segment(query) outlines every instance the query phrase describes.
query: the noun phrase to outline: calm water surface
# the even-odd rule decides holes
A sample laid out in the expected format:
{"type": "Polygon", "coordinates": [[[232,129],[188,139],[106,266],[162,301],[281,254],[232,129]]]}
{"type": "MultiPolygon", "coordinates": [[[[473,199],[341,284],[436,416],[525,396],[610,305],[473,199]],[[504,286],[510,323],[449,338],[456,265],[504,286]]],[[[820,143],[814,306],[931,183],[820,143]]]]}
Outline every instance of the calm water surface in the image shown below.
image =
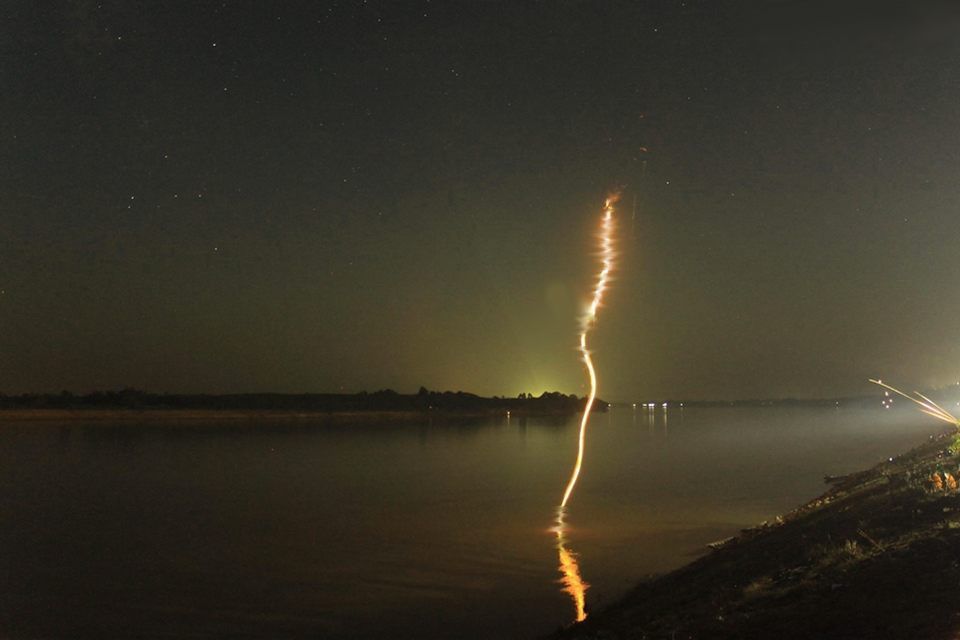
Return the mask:
{"type": "MultiPolygon", "coordinates": [[[[324,637],[531,638],[572,621],[575,603],[562,589],[553,519],[575,455],[577,418],[565,420],[502,418],[476,424],[413,424],[384,427],[321,427],[302,423],[258,424],[254,426],[0,423],[0,637],[324,637]]],[[[941,428],[908,409],[656,409],[616,409],[591,419],[583,475],[567,510],[565,540],[587,584],[586,611],[617,599],[638,577],[675,568],[701,554],[704,544],[773,517],[824,491],[822,475],[855,471],[921,442],[941,428]]]]}

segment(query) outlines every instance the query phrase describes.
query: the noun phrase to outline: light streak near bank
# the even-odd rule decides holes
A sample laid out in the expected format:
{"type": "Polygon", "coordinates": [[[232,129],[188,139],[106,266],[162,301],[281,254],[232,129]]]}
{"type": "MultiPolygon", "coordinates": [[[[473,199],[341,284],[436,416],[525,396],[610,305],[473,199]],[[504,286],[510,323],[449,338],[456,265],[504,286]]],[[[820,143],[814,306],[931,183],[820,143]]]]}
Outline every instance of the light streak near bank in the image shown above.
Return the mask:
{"type": "Polygon", "coordinates": [[[869,379],[869,382],[876,384],[905,398],[920,406],[922,412],[935,418],[954,425],[960,429],[960,421],[945,409],[926,396],[916,391],[914,393],[916,397],[912,396],[884,383],[880,380],[869,379]]]}
{"type": "Polygon", "coordinates": [[[586,428],[592,407],[596,397],[597,385],[597,377],[587,345],[587,335],[595,323],[598,310],[602,303],[603,295],[608,286],[615,255],[613,247],[613,237],[615,222],[613,216],[614,206],[620,194],[613,194],[605,200],[600,234],[601,256],[601,268],[593,294],[593,298],[582,320],[579,342],[579,348],[589,376],[590,384],[590,391],[580,424],[578,443],[578,452],[575,465],[561,502],[561,507],[565,507],[573,491],[581,470],[585,445],[586,428]]]}

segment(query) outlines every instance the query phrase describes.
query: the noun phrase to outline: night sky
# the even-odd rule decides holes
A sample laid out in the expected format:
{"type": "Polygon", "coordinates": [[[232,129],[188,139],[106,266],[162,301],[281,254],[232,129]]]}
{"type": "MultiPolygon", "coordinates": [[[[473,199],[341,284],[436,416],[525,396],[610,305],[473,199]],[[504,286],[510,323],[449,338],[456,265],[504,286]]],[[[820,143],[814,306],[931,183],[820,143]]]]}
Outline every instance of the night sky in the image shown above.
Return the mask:
{"type": "Polygon", "coordinates": [[[865,378],[878,376],[907,387],[948,383],[960,375],[960,22],[945,2],[897,9],[879,2],[616,1],[178,2],[8,0],[0,11],[0,393],[135,387],[161,392],[324,391],[462,389],[487,395],[552,390],[585,394],[585,377],[575,349],[579,314],[594,280],[596,231],[606,193],[620,186],[618,271],[591,340],[604,399],[824,396],[871,392],[865,378]]]}

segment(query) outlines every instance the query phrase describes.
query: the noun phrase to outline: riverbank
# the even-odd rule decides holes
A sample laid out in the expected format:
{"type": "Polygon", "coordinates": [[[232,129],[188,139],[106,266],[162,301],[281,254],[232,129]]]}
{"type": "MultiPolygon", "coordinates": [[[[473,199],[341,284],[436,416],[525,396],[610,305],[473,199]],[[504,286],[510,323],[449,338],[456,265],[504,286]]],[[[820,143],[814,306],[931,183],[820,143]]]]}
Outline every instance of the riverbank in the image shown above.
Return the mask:
{"type": "Polygon", "coordinates": [[[945,435],[865,471],[832,480],[828,492],[780,518],[717,543],[709,554],[674,572],[640,583],[617,604],[589,615],[585,622],[555,633],[554,638],[612,639],[629,638],[661,639],[834,638],[922,638],[929,640],[960,638],[960,494],[957,490],[958,458],[947,451],[952,439],[945,435]]]}
{"type": "Polygon", "coordinates": [[[415,410],[379,411],[370,410],[346,411],[275,410],[239,409],[131,409],[112,408],[108,409],[0,409],[0,423],[41,421],[46,422],[133,423],[159,423],[180,424],[219,422],[235,424],[247,422],[260,424],[281,421],[344,425],[397,424],[427,424],[435,420],[459,422],[509,416],[518,419],[533,417],[568,417],[579,412],[562,410],[552,411],[521,410],[508,412],[497,410],[465,411],[415,410]]]}
{"type": "Polygon", "coordinates": [[[353,411],[331,412],[308,411],[266,410],[171,409],[118,409],[10,409],[0,410],[0,422],[47,421],[58,422],[65,421],[119,423],[134,422],[138,423],[167,422],[173,423],[186,422],[227,422],[297,420],[342,423],[397,422],[418,421],[424,415],[420,412],[408,411],[353,411]]]}
{"type": "MultiPolygon", "coordinates": [[[[75,395],[67,391],[57,394],[25,394],[0,397],[0,421],[53,420],[181,422],[186,421],[224,421],[305,420],[327,423],[428,423],[434,419],[455,420],[487,419],[495,416],[526,417],[566,417],[582,412],[587,399],[555,392],[544,392],[539,396],[523,393],[514,398],[481,396],[461,391],[432,391],[422,388],[415,394],[403,394],[387,389],[370,393],[308,394],[256,393],[212,395],[208,394],[183,395],[158,394],[127,388],[121,390],[75,395]]],[[[606,412],[609,404],[598,398],[594,405],[594,412],[606,412]]]]}

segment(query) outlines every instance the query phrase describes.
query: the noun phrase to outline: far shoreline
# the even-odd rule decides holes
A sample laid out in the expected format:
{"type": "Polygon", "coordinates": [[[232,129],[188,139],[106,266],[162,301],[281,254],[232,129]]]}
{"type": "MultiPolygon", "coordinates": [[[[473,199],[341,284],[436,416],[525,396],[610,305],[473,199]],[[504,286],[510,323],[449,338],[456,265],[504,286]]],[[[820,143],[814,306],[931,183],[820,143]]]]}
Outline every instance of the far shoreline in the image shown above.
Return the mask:
{"type": "Polygon", "coordinates": [[[96,409],[68,409],[50,408],[16,409],[0,409],[0,423],[25,422],[101,422],[105,423],[128,422],[154,422],[175,423],[228,422],[232,423],[274,421],[295,421],[328,424],[390,424],[413,423],[421,424],[439,419],[448,420],[461,420],[495,418],[563,417],[577,415],[579,411],[447,411],[431,410],[423,411],[407,410],[384,411],[366,410],[344,411],[245,409],[171,409],[155,408],[138,409],[118,408],[96,409]]]}
{"type": "MultiPolygon", "coordinates": [[[[285,394],[279,393],[203,394],[157,394],[131,388],[77,395],[64,391],[59,394],[23,394],[11,396],[0,395],[0,422],[27,421],[150,422],[232,422],[295,421],[331,424],[363,424],[428,423],[438,419],[457,421],[500,417],[571,416],[582,413],[588,399],[556,392],[544,392],[538,396],[522,392],[516,397],[485,397],[462,391],[431,391],[422,387],[416,394],[401,394],[389,389],[374,392],[285,394]]],[[[597,398],[593,411],[605,412],[610,404],[597,398]]]]}

